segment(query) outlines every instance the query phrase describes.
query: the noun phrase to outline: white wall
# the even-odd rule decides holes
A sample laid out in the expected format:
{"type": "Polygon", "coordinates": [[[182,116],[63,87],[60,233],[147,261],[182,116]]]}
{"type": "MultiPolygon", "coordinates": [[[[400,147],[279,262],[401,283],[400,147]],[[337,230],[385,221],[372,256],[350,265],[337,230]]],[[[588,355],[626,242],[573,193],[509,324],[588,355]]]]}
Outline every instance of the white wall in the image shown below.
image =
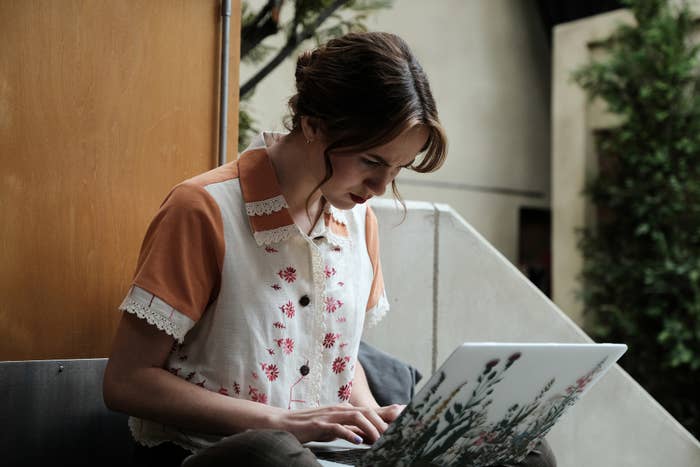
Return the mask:
{"type": "MultiPolygon", "coordinates": [[[[372,203],[380,224],[381,257],[386,286],[392,308],[384,319],[364,336],[369,342],[414,365],[423,373],[425,382],[456,346],[463,342],[591,342],[584,332],[533,285],[462,218],[447,206],[430,203],[409,203],[405,222],[396,225],[401,216],[392,203],[385,200],[377,200],[372,203]]],[[[547,436],[560,467],[700,467],[700,443],[619,366],[615,366],[559,421],[547,436]]]]}
{"type": "MultiPolygon", "coordinates": [[[[397,33],[409,43],[428,75],[441,117],[450,141],[448,161],[442,170],[434,174],[425,175],[408,172],[399,178],[399,187],[404,199],[425,200],[450,204],[510,260],[516,261],[518,210],[520,206],[549,206],[549,80],[549,48],[534,2],[518,0],[395,0],[394,8],[374,14],[368,21],[369,29],[397,33]],[[519,194],[493,193],[501,188],[523,192],[519,194]]],[[[286,111],[286,101],[293,92],[294,60],[288,60],[262,82],[250,103],[262,129],[282,129],[282,118],[286,111]]],[[[253,74],[252,67],[241,66],[241,83],[253,74]]]]}

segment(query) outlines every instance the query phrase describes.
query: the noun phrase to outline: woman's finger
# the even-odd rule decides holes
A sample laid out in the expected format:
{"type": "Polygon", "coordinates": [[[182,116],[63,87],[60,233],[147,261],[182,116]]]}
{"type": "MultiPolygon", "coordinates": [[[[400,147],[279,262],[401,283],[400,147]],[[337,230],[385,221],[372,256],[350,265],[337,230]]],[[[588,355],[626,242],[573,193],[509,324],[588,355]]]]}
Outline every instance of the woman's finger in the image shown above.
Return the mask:
{"type": "Polygon", "coordinates": [[[393,405],[382,407],[376,410],[377,412],[382,419],[387,423],[392,423],[399,416],[406,406],[398,404],[393,404],[393,405]]]}

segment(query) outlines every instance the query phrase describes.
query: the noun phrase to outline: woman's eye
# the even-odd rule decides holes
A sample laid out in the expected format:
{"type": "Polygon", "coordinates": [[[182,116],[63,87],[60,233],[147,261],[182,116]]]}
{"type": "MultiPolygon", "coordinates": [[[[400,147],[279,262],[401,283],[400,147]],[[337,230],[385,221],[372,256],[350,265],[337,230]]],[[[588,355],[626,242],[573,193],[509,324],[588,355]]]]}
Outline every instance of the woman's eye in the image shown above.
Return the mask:
{"type": "Polygon", "coordinates": [[[370,167],[376,167],[382,164],[378,163],[380,162],[370,159],[363,158],[362,160],[364,164],[370,167]]]}

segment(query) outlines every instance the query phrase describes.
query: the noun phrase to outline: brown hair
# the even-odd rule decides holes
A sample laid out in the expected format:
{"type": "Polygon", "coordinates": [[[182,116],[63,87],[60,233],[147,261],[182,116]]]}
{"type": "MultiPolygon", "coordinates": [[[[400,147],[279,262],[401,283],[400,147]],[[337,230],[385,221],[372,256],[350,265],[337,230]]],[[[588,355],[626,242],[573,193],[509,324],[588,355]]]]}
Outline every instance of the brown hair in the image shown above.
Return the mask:
{"type": "MultiPolygon", "coordinates": [[[[330,152],[361,151],[388,143],[405,130],[416,125],[425,125],[430,132],[422,156],[409,168],[422,173],[435,171],[444,163],[447,149],[447,139],[441,124],[426,75],[404,40],[394,34],[377,32],[348,34],[331,40],[316,49],[302,53],[298,58],[295,75],[297,92],[289,101],[291,124],[286,125],[291,132],[300,130],[302,116],[312,117],[318,120],[329,144],[325,151],[326,177],[318,186],[322,186],[332,175],[330,152]]],[[[401,201],[396,185],[392,182],[393,194],[401,201]]]]}

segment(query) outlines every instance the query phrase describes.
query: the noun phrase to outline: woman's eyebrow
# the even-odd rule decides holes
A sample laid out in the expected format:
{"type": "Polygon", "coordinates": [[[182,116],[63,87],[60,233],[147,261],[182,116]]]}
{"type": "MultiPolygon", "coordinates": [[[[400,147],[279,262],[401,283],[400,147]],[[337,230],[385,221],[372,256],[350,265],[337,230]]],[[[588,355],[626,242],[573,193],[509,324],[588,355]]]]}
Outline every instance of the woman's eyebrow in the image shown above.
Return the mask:
{"type": "Polygon", "coordinates": [[[377,159],[377,161],[386,166],[390,166],[390,164],[382,157],[376,154],[372,153],[367,153],[367,155],[373,158],[377,159]]]}
{"type": "MultiPolygon", "coordinates": [[[[372,153],[367,153],[367,155],[378,160],[376,161],[379,162],[383,165],[389,167],[391,166],[384,158],[376,154],[372,153]]],[[[415,161],[415,157],[411,162],[405,165],[399,166],[402,168],[407,168],[411,166],[415,161]]]]}

